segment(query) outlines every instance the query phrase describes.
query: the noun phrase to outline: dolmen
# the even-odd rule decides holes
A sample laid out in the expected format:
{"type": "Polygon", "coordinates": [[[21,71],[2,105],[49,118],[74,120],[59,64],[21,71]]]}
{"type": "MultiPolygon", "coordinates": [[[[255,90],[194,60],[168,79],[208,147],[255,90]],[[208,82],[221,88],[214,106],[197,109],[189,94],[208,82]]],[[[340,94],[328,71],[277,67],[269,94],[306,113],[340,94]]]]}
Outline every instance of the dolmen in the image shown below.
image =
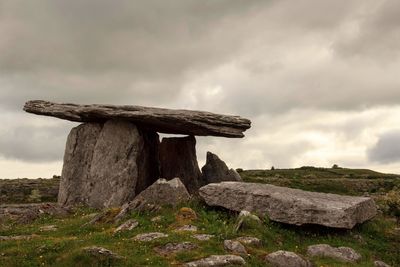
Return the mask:
{"type": "Polygon", "coordinates": [[[196,141],[195,136],[215,136],[233,138],[244,138],[244,132],[252,126],[250,120],[237,116],[231,116],[199,111],[166,109],[136,106],[94,105],[63,104],[39,100],[25,102],[24,111],[35,114],[49,116],[76,122],[83,122],[78,126],[73,128],[68,136],[66,145],[58,199],[58,203],[63,206],[69,206],[83,204],[91,207],[100,208],[117,207],[134,199],[138,194],[151,185],[161,177],[170,180],[178,176],[191,194],[197,194],[199,188],[211,182],[224,181],[238,181],[242,178],[233,170],[228,168],[217,156],[211,153],[207,154],[207,162],[205,168],[206,176],[199,170],[196,154],[196,141]],[[185,135],[182,137],[164,137],[160,143],[159,133],[185,135]]]}
{"type": "Polygon", "coordinates": [[[40,115],[50,116],[83,123],[71,130],[67,139],[58,197],[58,203],[62,206],[84,205],[96,208],[122,207],[117,219],[124,217],[130,210],[158,209],[160,204],[167,203],[174,205],[195,195],[201,198],[210,206],[218,206],[237,212],[248,211],[277,222],[295,225],[322,225],[328,227],[349,229],[374,217],[378,213],[373,199],[366,197],[358,197],[312,192],[258,183],[244,183],[236,171],[228,168],[224,162],[215,154],[208,152],[205,166],[200,171],[196,154],[196,136],[216,136],[234,138],[244,137],[244,132],[252,126],[250,120],[237,116],[230,116],[198,111],[166,109],[132,106],[59,104],[40,100],[26,102],[24,111],[40,115]],[[181,137],[164,137],[160,143],[159,133],[185,135],[181,137]]]}

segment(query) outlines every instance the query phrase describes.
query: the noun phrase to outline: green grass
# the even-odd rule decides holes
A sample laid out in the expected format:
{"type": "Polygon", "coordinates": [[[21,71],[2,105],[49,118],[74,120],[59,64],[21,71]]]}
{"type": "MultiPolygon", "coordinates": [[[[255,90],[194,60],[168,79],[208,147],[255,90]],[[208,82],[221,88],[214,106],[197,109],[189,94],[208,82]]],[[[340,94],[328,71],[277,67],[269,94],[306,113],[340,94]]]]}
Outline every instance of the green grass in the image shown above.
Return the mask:
{"type": "Polygon", "coordinates": [[[158,214],[146,213],[136,213],[129,215],[140,222],[139,228],[113,236],[112,231],[118,225],[108,224],[102,224],[82,227],[90,219],[86,216],[91,210],[80,209],[66,218],[44,217],[29,225],[15,225],[9,224],[3,225],[0,231],[0,235],[22,235],[37,234],[39,237],[26,241],[0,241],[0,266],[173,266],[214,254],[225,254],[223,247],[223,240],[248,235],[254,236],[262,239],[263,247],[247,247],[251,256],[246,258],[248,266],[265,266],[263,259],[267,253],[282,249],[295,252],[304,256],[308,245],[323,243],[327,243],[334,246],[350,246],[362,254],[363,258],[358,264],[348,264],[328,259],[310,259],[318,266],[373,266],[374,259],[380,259],[394,266],[400,266],[400,234],[394,230],[396,225],[392,218],[380,216],[349,231],[339,230],[317,227],[295,227],[276,223],[266,220],[262,226],[245,229],[237,233],[234,230],[236,214],[220,209],[211,208],[197,202],[186,204],[197,212],[198,218],[194,223],[199,229],[199,233],[215,234],[215,238],[208,241],[197,241],[189,235],[172,231],[176,225],[175,216],[177,209],[163,208],[158,214]],[[189,241],[197,244],[199,248],[195,250],[165,257],[159,256],[152,248],[171,242],[182,242],[189,241]],[[126,258],[121,260],[97,259],[87,255],[81,249],[91,245],[102,246],[126,258]],[[147,243],[136,242],[131,239],[137,234],[152,231],[159,231],[169,234],[169,238],[161,239],[147,243]],[[54,224],[58,225],[58,230],[53,232],[40,232],[39,227],[54,224]],[[164,218],[158,223],[151,222],[151,218],[159,214],[164,218]],[[363,242],[355,238],[356,234],[362,236],[363,242]]]}
{"type": "MultiPolygon", "coordinates": [[[[198,227],[198,233],[212,234],[216,236],[208,241],[199,241],[192,238],[190,233],[178,233],[174,231],[178,223],[174,217],[179,208],[165,207],[157,213],[133,213],[128,216],[139,220],[139,226],[131,231],[113,235],[113,231],[118,225],[107,223],[85,226],[83,225],[92,219],[87,215],[96,211],[84,208],[77,208],[74,213],[64,218],[60,218],[45,216],[28,225],[20,225],[10,222],[0,224],[0,235],[7,236],[34,234],[38,237],[24,241],[0,241],[0,266],[75,266],[178,266],[186,262],[217,254],[227,254],[223,247],[223,241],[241,236],[254,236],[263,240],[262,247],[246,247],[251,256],[245,257],[248,266],[266,266],[263,260],[267,254],[279,250],[289,250],[306,257],[307,246],[320,243],[325,243],[335,246],[348,246],[362,254],[362,260],[354,265],[326,258],[308,258],[317,266],[373,266],[374,260],[382,260],[392,266],[400,266],[400,232],[394,218],[380,213],[377,217],[351,230],[341,230],[315,226],[298,227],[277,223],[264,219],[262,226],[245,228],[239,232],[235,232],[236,214],[223,209],[209,207],[200,202],[193,201],[184,205],[190,207],[196,211],[198,219],[192,223],[198,227]],[[198,245],[197,249],[163,257],[154,252],[155,247],[171,242],[182,242],[189,241],[198,245]],[[83,248],[89,246],[100,246],[111,250],[125,258],[120,260],[101,259],[90,256],[83,252],[83,248]],[[137,242],[131,239],[138,234],[153,231],[167,233],[169,237],[146,243],[137,242]],[[50,232],[41,232],[40,227],[52,224],[58,225],[58,230],[50,232]],[[156,223],[151,222],[151,218],[161,214],[162,220],[156,223]]],[[[383,174],[368,170],[334,169],[306,167],[295,169],[253,170],[240,172],[245,181],[252,182],[268,183],[313,191],[355,195],[371,194],[379,205],[381,195],[400,185],[400,179],[397,175],[383,174]]]]}
{"type": "Polygon", "coordinates": [[[265,183],[317,192],[335,193],[349,195],[360,195],[367,194],[384,193],[391,190],[395,187],[400,187],[400,175],[378,173],[374,171],[361,169],[346,169],[342,168],[338,169],[327,168],[301,167],[303,168],[289,169],[261,170],[246,170],[239,173],[245,181],[250,182],[265,183]]]}

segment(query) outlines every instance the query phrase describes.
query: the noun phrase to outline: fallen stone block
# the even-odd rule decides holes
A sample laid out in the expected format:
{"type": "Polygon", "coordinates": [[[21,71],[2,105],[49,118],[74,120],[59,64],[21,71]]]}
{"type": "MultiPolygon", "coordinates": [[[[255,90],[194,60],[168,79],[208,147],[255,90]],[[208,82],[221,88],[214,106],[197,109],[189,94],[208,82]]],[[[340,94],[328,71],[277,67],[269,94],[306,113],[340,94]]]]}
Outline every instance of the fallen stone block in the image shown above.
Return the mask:
{"type": "Polygon", "coordinates": [[[257,213],[263,216],[267,215],[271,220],[284,223],[296,225],[315,224],[331,227],[351,229],[358,223],[362,223],[374,217],[378,213],[374,200],[368,197],[360,197],[346,196],[334,194],[311,192],[295,189],[275,186],[267,184],[236,182],[223,182],[210,184],[200,188],[199,193],[206,203],[211,206],[219,206],[238,212],[244,210],[257,213]]]}

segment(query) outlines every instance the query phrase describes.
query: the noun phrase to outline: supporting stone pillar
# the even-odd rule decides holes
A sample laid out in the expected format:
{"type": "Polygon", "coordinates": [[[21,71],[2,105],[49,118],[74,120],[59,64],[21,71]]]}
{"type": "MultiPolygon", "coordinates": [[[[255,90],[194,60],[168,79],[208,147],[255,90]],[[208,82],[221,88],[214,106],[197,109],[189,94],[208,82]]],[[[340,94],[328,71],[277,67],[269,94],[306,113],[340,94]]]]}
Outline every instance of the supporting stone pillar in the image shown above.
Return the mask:
{"type": "Polygon", "coordinates": [[[108,120],[104,125],[88,123],[83,124],[73,129],[68,138],[65,154],[58,202],[63,205],[85,204],[89,206],[98,208],[118,206],[133,199],[137,192],[143,189],[158,179],[159,175],[157,148],[159,143],[158,134],[154,132],[147,132],[140,129],[130,122],[114,120],[108,120]]]}
{"type": "Polygon", "coordinates": [[[198,164],[196,154],[196,140],[194,136],[188,136],[186,137],[179,137],[163,138],[160,145],[159,154],[161,174],[161,178],[171,179],[177,177],[179,177],[190,193],[197,193],[197,191],[201,185],[200,178],[201,180],[201,173],[198,164]]]}

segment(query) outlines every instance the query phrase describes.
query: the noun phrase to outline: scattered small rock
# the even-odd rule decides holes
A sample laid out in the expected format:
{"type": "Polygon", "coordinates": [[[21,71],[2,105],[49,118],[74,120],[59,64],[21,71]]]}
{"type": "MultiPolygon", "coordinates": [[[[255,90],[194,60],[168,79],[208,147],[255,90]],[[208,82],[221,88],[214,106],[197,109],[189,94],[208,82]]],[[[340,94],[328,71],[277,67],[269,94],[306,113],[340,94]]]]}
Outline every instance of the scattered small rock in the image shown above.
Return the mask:
{"type": "Polygon", "coordinates": [[[151,217],[151,222],[160,222],[162,220],[162,216],[158,215],[160,216],[156,216],[152,218],[151,217]]]}
{"type": "Polygon", "coordinates": [[[153,248],[158,253],[162,255],[168,255],[172,253],[176,253],[184,251],[192,250],[197,248],[198,246],[195,244],[188,242],[185,242],[181,243],[168,243],[165,245],[153,248]]]}
{"type": "Polygon", "coordinates": [[[310,262],[304,259],[295,253],[294,252],[284,251],[280,250],[269,254],[266,256],[265,261],[269,263],[273,266],[276,267],[311,267],[312,265],[310,262]]]}
{"type": "Polygon", "coordinates": [[[111,259],[122,259],[123,257],[107,249],[102,247],[93,246],[91,247],[87,247],[83,249],[84,251],[90,255],[97,257],[99,257],[111,259]]]}
{"type": "Polygon", "coordinates": [[[178,204],[189,200],[190,196],[185,186],[178,177],[170,180],[160,178],[150,186],[136,196],[133,200],[129,202],[124,204],[120,213],[116,216],[115,221],[119,221],[127,214],[131,211],[135,210],[140,211],[155,211],[159,210],[161,205],[171,205],[175,207],[178,204]]]}
{"type": "Polygon", "coordinates": [[[139,224],[137,220],[133,219],[130,219],[128,220],[115,229],[114,234],[115,234],[122,231],[128,231],[132,230],[138,226],[139,224]]]}
{"type": "Polygon", "coordinates": [[[196,235],[192,235],[192,237],[200,241],[205,241],[209,240],[214,237],[214,235],[206,234],[194,234],[196,235]]]}
{"type": "Polygon", "coordinates": [[[260,239],[253,237],[245,236],[247,237],[239,237],[234,240],[241,242],[239,243],[241,243],[245,245],[256,246],[261,246],[262,243],[260,239]]]}
{"type": "Polygon", "coordinates": [[[24,240],[28,240],[38,237],[38,235],[21,235],[17,236],[0,236],[0,241],[13,241],[24,240]]]}
{"type": "Polygon", "coordinates": [[[150,232],[152,233],[148,233],[140,234],[136,235],[133,239],[137,241],[148,242],[156,239],[168,237],[168,235],[163,233],[157,232],[150,232]]]}
{"type": "Polygon", "coordinates": [[[223,266],[240,265],[244,265],[246,264],[245,260],[241,257],[236,255],[212,255],[212,256],[202,259],[184,264],[184,266],[189,267],[218,267],[223,266]]]}
{"type": "Polygon", "coordinates": [[[175,231],[180,232],[195,232],[197,231],[197,227],[193,225],[183,225],[183,226],[176,228],[175,231]]]}
{"type": "Polygon", "coordinates": [[[46,225],[48,226],[43,226],[38,229],[41,231],[55,231],[59,228],[55,225],[46,225]]]}
{"type": "Polygon", "coordinates": [[[250,227],[253,225],[261,225],[262,223],[259,217],[255,215],[250,213],[249,211],[243,210],[239,213],[235,228],[235,231],[239,231],[241,229],[245,227],[250,227]]]}
{"type": "Polygon", "coordinates": [[[225,240],[224,243],[224,249],[229,252],[237,254],[246,255],[248,254],[245,248],[239,241],[229,240],[225,240]]]}
{"type": "Polygon", "coordinates": [[[391,267],[391,266],[382,261],[375,261],[374,264],[375,267],[391,267]]]}
{"type": "Polygon", "coordinates": [[[314,256],[327,257],[333,258],[347,262],[355,262],[361,259],[361,255],[351,248],[347,247],[341,247],[335,248],[327,244],[316,244],[318,245],[313,245],[308,247],[307,252],[308,255],[314,257],[314,256]]]}
{"type": "Polygon", "coordinates": [[[189,224],[194,221],[197,220],[197,216],[196,212],[192,209],[187,207],[182,207],[177,213],[175,217],[178,224],[189,224]]]}

